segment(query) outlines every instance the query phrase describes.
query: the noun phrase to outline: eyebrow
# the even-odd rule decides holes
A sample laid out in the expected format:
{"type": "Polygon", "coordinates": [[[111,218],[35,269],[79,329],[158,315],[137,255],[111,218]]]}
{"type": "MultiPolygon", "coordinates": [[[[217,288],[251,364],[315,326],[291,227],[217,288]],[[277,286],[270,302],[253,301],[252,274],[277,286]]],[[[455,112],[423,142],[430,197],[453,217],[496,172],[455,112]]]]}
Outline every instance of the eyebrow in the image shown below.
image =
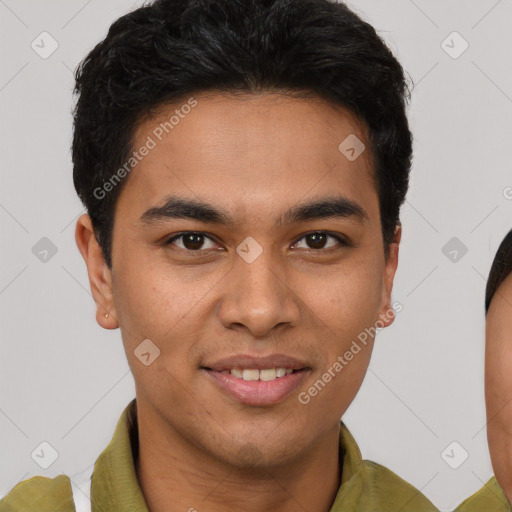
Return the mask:
{"type": "MultiPolygon", "coordinates": [[[[310,220],[334,218],[354,220],[361,223],[366,223],[369,219],[368,215],[360,204],[343,196],[329,196],[296,205],[279,216],[275,221],[276,226],[298,223],[310,220]]],[[[230,226],[237,224],[227,212],[210,204],[177,196],[167,196],[163,205],[150,208],[140,216],[140,221],[147,226],[168,219],[188,219],[208,223],[230,226]]]]}

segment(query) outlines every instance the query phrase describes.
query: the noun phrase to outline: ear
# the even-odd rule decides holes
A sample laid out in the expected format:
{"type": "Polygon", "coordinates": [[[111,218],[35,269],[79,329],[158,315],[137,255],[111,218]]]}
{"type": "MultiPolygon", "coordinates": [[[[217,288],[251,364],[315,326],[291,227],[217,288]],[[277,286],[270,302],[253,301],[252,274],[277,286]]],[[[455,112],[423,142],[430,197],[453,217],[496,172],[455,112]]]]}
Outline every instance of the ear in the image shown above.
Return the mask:
{"type": "Polygon", "coordinates": [[[91,218],[86,214],[82,214],[77,221],[75,232],[75,238],[77,246],[86,264],[89,279],[90,287],[96,306],[96,320],[99,325],[106,329],[114,329],[119,327],[114,302],[112,287],[112,279],[111,272],[106,263],[100,246],[97,241],[93,228],[91,218]]]}
{"type": "Polygon", "coordinates": [[[396,225],[393,238],[389,245],[389,250],[388,255],[385,261],[381,302],[381,309],[379,315],[379,319],[382,327],[386,327],[392,324],[395,318],[395,314],[391,302],[391,298],[394,279],[398,263],[399,246],[401,239],[402,232],[401,225],[396,225]]]}

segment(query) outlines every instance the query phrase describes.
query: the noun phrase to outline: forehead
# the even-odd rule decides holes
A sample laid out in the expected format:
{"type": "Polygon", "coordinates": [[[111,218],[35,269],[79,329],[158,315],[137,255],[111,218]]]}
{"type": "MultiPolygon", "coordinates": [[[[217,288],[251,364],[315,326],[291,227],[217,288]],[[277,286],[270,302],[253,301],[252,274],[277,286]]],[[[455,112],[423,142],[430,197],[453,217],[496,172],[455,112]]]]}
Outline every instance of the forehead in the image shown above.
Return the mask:
{"type": "Polygon", "coordinates": [[[220,203],[241,217],[250,213],[262,215],[269,213],[274,217],[281,209],[270,212],[273,204],[295,202],[304,196],[338,192],[349,198],[367,203],[366,210],[375,210],[377,198],[373,177],[373,161],[365,125],[346,109],[317,98],[300,98],[274,93],[253,95],[239,94],[202,93],[170,105],[162,105],[137,126],[133,139],[133,150],[137,151],[145,146],[151,148],[132,170],[119,200],[121,206],[140,213],[149,206],[157,205],[170,193],[220,203]]]}

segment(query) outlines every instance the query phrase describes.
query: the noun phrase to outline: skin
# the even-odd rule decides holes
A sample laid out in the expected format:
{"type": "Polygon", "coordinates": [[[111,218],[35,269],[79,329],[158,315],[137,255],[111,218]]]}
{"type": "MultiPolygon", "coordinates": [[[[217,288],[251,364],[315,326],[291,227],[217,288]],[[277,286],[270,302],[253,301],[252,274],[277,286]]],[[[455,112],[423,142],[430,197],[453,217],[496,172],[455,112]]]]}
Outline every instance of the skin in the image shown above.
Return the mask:
{"type": "Polygon", "coordinates": [[[487,417],[487,434],[492,464],[496,478],[508,499],[512,504],[512,371],[512,349],[510,345],[510,339],[512,331],[512,272],[499,286],[489,306],[486,319],[485,379],[485,393],[487,417]]]}
{"type": "MultiPolygon", "coordinates": [[[[238,97],[217,93],[195,95],[198,105],[135,167],[119,197],[114,218],[112,270],[105,263],[87,215],[79,217],[76,227],[76,243],[87,265],[91,289],[97,306],[97,323],[106,329],[120,328],[127,357],[136,384],[140,453],[135,470],[151,512],[178,510],[238,511],[242,502],[246,511],[295,511],[328,512],[340,485],[339,456],[339,421],[360,388],[370,360],[373,339],[305,406],[296,399],[299,392],[308,389],[350,346],[360,333],[386,315],[381,325],[390,325],[391,294],[402,230],[398,226],[386,260],[383,246],[378,198],[372,176],[372,155],[368,148],[352,163],[337,148],[349,134],[354,134],[370,148],[364,124],[343,108],[312,98],[296,98],[274,93],[238,97]],[[245,405],[225,395],[200,367],[206,362],[241,353],[264,355],[282,353],[307,361],[310,369],[300,389],[275,405],[259,406],[245,405]],[[200,199],[228,212],[234,224],[226,226],[186,219],[168,219],[146,226],[139,217],[172,193],[191,199],[200,199]],[[365,222],[354,218],[315,219],[288,225],[276,225],[275,218],[296,204],[335,194],[357,202],[368,214],[365,222]],[[149,366],[144,366],[133,353],[142,340],[150,338],[160,349],[160,356],[149,366]],[[248,237],[253,237],[264,252],[250,265],[235,250],[248,237]],[[166,246],[165,241],[182,231],[200,231],[210,237],[192,247],[181,238],[166,246]],[[347,246],[328,236],[322,244],[305,236],[312,231],[328,232],[348,239],[347,246]]],[[[137,127],[133,147],[140,147],[158,123],[169,118],[177,105],[167,106],[137,127]]]]}

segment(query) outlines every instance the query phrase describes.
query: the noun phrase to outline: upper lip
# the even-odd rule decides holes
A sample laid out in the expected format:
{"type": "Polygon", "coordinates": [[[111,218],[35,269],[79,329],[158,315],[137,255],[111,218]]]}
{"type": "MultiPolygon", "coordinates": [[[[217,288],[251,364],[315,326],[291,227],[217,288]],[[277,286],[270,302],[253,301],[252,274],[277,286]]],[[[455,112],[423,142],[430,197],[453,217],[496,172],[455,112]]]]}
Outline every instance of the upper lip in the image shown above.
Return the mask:
{"type": "Polygon", "coordinates": [[[297,370],[309,368],[306,362],[293,357],[281,354],[274,354],[266,356],[259,356],[247,354],[239,354],[220,359],[207,364],[201,367],[217,371],[227,370],[236,368],[249,369],[256,369],[260,370],[274,368],[281,368],[297,370]]]}

